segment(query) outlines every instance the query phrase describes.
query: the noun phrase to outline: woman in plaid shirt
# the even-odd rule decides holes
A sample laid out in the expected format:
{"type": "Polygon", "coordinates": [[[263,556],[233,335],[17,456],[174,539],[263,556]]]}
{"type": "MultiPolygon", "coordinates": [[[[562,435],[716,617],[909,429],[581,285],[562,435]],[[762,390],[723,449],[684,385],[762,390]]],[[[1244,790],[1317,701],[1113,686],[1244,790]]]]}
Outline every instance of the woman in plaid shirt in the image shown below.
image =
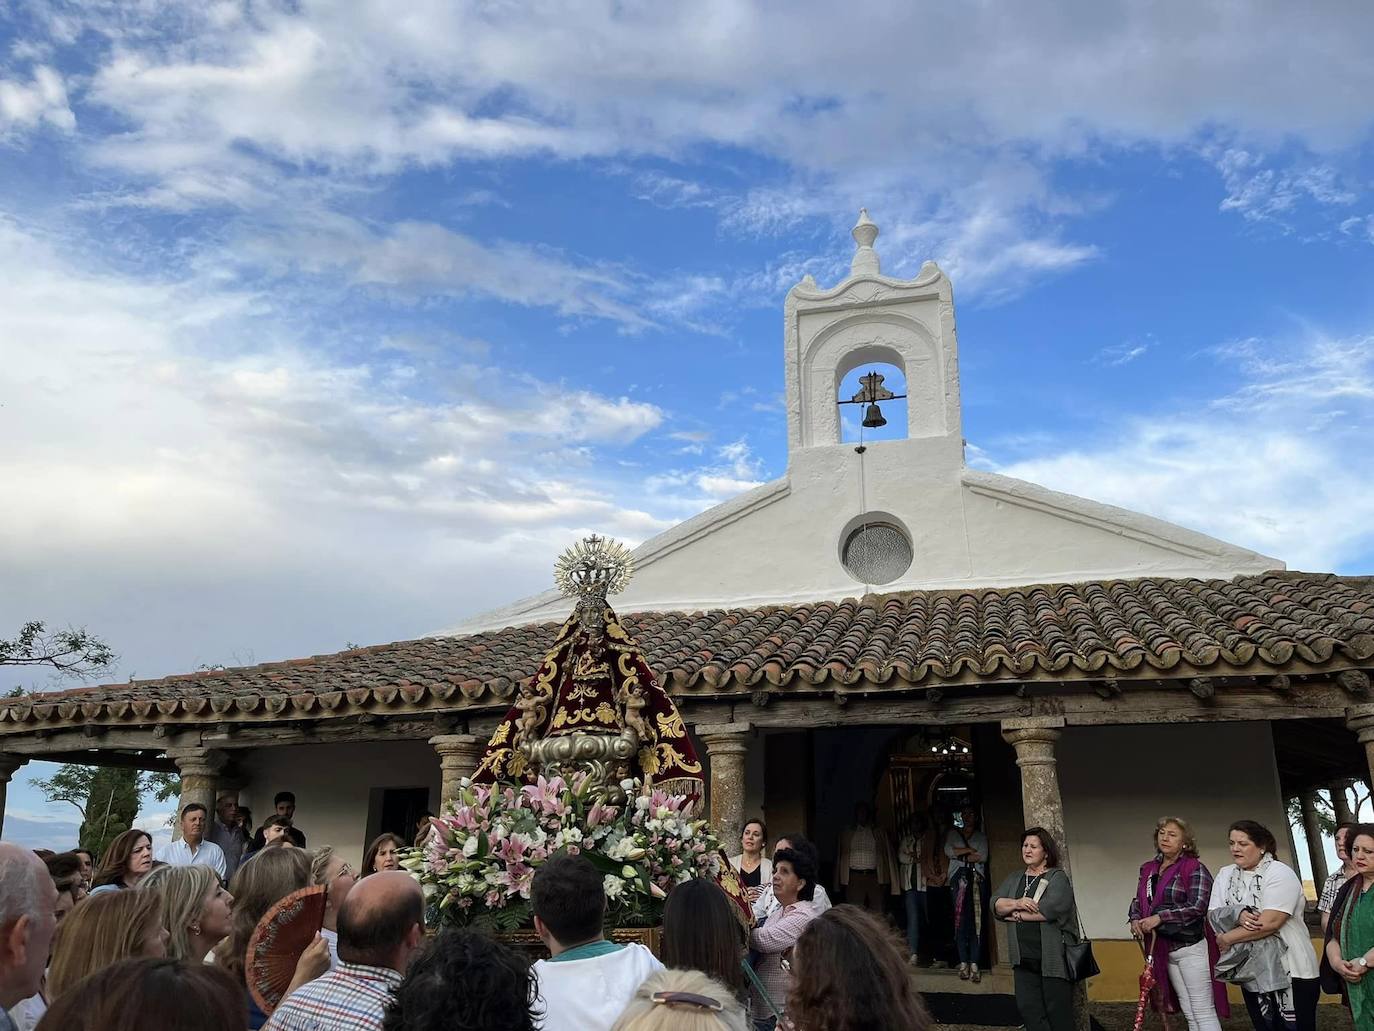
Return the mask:
{"type": "Polygon", "coordinates": [[[1214,878],[1199,858],[1193,833],[1184,820],[1168,816],[1158,821],[1155,832],[1156,856],[1141,867],[1137,893],[1129,908],[1131,933],[1149,953],[1159,985],[1156,999],[1166,1013],[1184,1012],[1190,1031],[1222,1031],[1218,1016],[1230,1016],[1225,987],[1212,976],[1219,951],[1205,919],[1214,878]]]}
{"type": "Polygon", "coordinates": [[[781,908],[750,932],[750,948],[762,954],[755,969],[766,997],[755,987],[751,992],[752,1012],[756,1031],[771,1031],[777,1024],[770,1002],[783,1010],[792,987],[792,976],[787,956],[804,929],[817,915],[812,899],[816,870],[809,855],[793,849],[779,849],[773,857],[773,892],[781,908]]]}

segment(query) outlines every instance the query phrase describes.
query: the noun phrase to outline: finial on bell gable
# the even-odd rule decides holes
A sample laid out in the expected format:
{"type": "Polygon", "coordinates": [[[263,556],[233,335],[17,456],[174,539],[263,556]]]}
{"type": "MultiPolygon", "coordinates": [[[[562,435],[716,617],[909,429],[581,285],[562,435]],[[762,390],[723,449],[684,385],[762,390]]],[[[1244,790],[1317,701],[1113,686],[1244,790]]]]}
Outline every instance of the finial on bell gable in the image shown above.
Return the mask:
{"type": "Polygon", "coordinates": [[[866,208],[861,208],[858,221],[850,232],[856,242],[857,248],[851,263],[851,276],[867,275],[876,276],[881,274],[880,259],[872,245],[880,233],[879,228],[870,218],[866,208]]]}

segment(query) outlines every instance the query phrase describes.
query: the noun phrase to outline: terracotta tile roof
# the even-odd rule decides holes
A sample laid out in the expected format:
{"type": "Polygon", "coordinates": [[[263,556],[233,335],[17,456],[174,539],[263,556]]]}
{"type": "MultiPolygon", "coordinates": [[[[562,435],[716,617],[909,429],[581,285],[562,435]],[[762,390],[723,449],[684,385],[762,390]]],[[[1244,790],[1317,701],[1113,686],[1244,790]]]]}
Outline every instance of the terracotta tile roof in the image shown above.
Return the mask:
{"type": "MultiPolygon", "coordinates": [[[[672,693],[680,695],[875,683],[897,689],[958,683],[1123,679],[1186,676],[1341,670],[1374,665],[1374,578],[1284,572],[1228,580],[1140,579],[1008,588],[911,592],[835,602],[714,611],[623,614],[623,622],[672,693]]],[[[547,622],[463,637],[425,638],[321,656],[15,699],[0,709],[0,734],[46,724],[312,718],[336,713],[502,705],[537,667],[557,628],[547,622]]]]}

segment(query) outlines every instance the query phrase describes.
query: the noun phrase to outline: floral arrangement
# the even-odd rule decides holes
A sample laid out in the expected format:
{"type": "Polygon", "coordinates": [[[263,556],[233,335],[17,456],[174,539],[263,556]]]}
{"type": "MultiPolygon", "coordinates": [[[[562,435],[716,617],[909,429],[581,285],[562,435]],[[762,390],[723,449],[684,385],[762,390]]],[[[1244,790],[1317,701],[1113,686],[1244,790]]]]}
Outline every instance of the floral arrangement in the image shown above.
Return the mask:
{"type": "Polygon", "coordinates": [[[644,927],[659,924],[665,897],[675,883],[698,877],[717,877],[725,861],[718,841],[707,820],[693,818],[695,797],[652,790],[646,793],[637,779],[620,782],[628,801],[624,806],[607,805],[581,772],[570,781],[557,777],[522,786],[506,784],[478,785],[463,779],[459,799],[437,819],[426,843],[403,856],[401,865],[421,882],[429,909],[444,923],[507,931],[533,926],[530,892],[535,869],[558,852],[584,855],[601,871],[608,902],[608,922],[617,927],[644,927]]]}

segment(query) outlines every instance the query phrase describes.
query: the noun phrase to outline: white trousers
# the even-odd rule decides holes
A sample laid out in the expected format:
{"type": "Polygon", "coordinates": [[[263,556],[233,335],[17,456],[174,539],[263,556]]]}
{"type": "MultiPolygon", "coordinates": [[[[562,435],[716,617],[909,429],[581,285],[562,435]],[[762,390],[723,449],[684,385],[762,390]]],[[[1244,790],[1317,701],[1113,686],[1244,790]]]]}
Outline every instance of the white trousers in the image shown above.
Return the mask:
{"type": "Polygon", "coordinates": [[[1169,954],[1168,973],[1170,982],[1190,1031],[1222,1031],[1216,1011],[1210,973],[1208,945],[1205,939],[1192,945],[1175,950],[1169,954]]]}

